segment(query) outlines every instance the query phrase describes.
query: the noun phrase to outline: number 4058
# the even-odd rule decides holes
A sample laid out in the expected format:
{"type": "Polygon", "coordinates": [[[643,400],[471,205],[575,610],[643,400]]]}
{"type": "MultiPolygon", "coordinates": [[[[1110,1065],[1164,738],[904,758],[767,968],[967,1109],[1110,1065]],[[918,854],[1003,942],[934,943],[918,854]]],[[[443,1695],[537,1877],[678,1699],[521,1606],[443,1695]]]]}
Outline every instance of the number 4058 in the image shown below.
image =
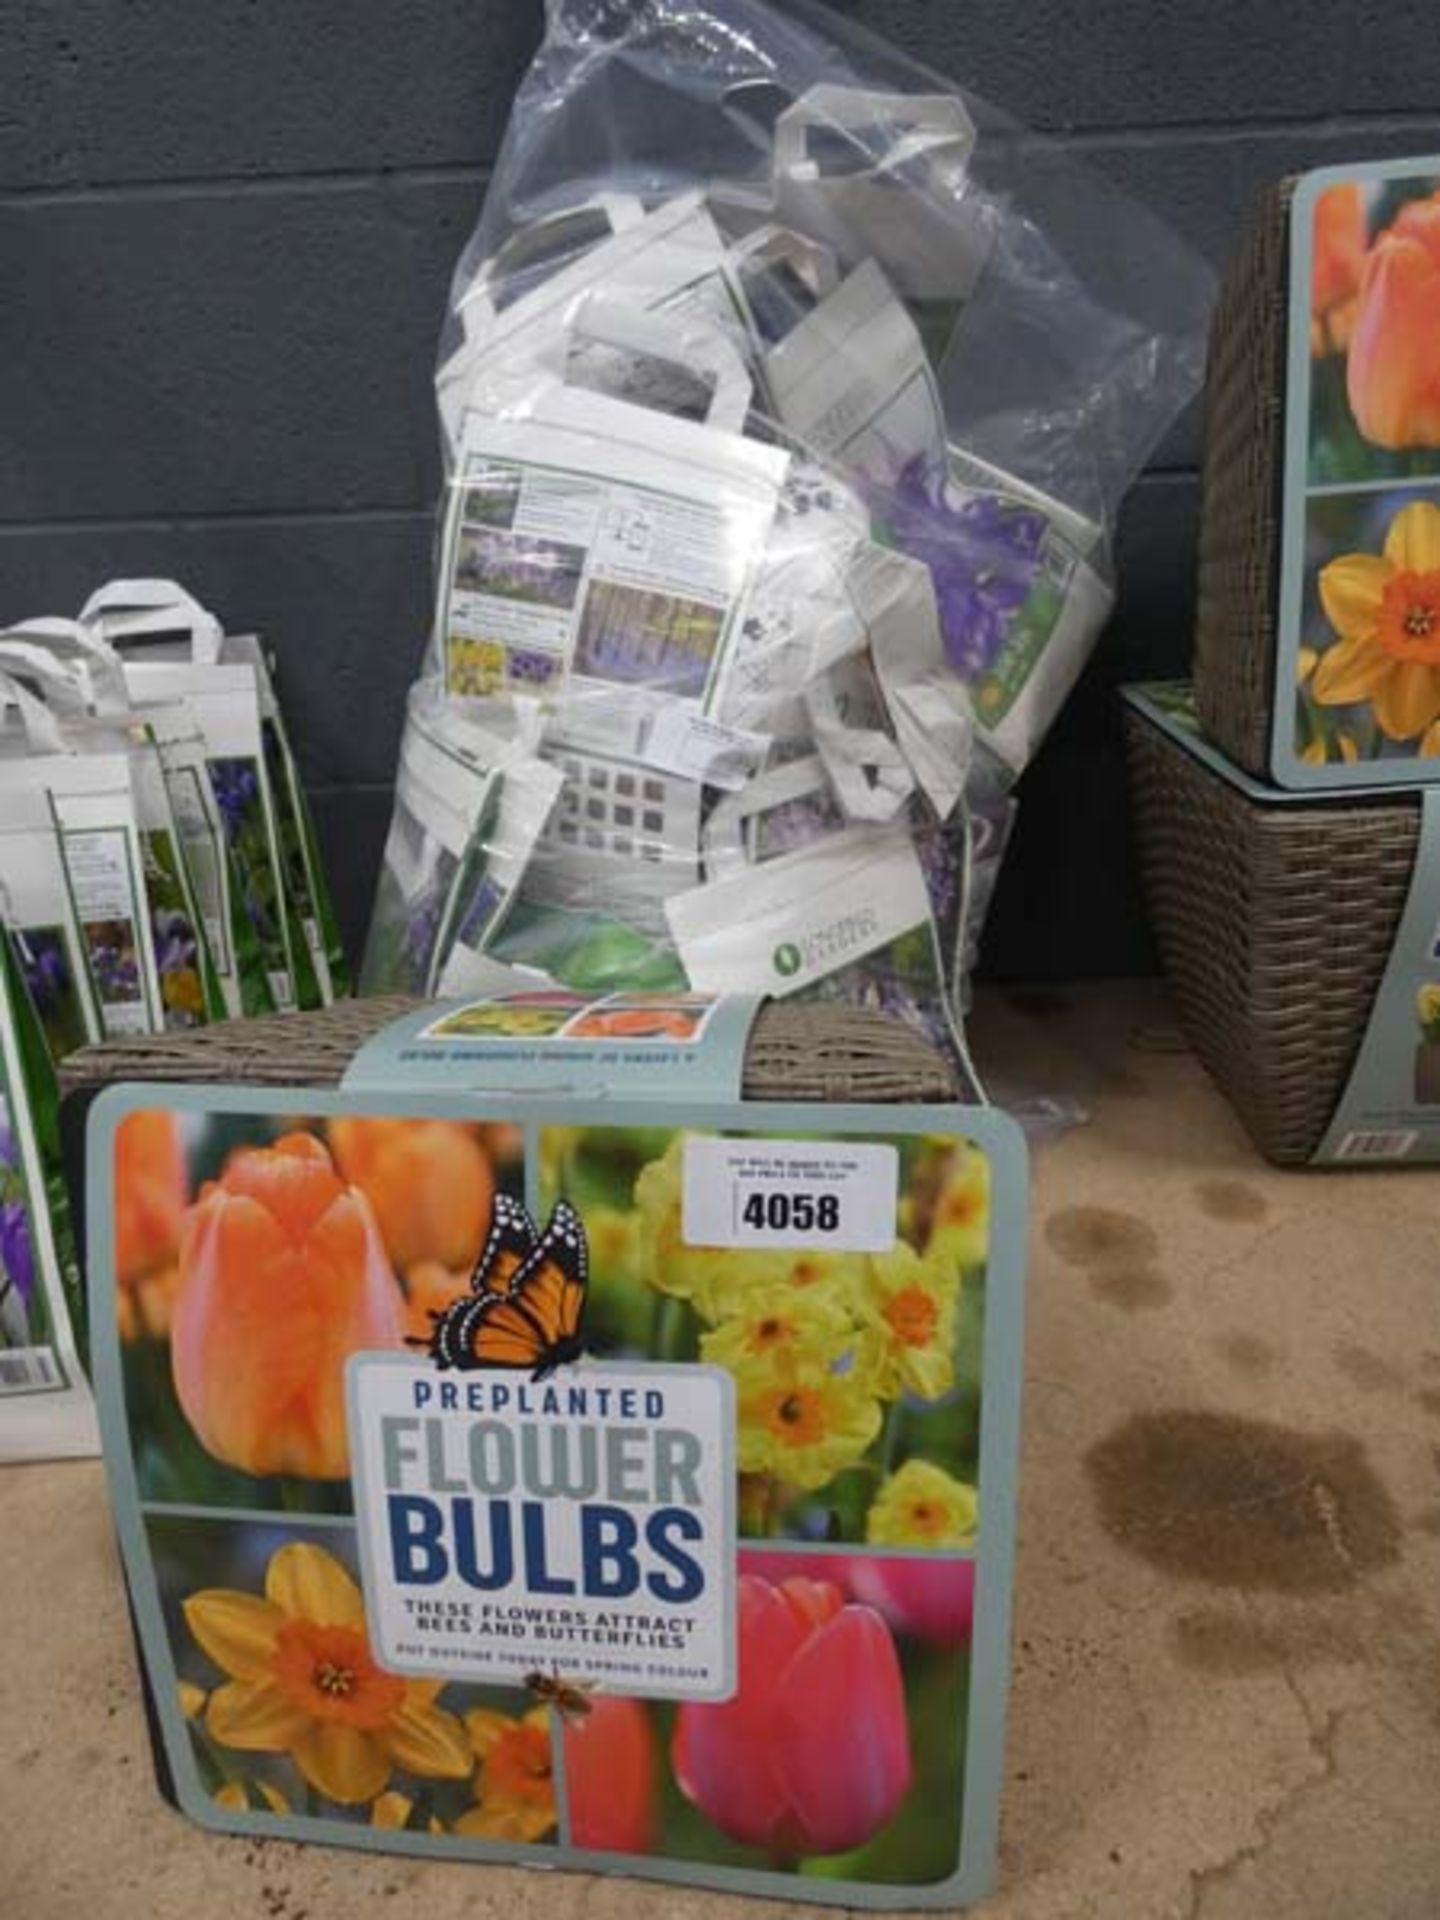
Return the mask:
{"type": "Polygon", "coordinates": [[[839,1196],[831,1193],[815,1196],[806,1192],[792,1193],[776,1190],[750,1193],[744,1203],[740,1217],[746,1226],[758,1230],[831,1233],[838,1229],[840,1222],[839,1196]]]}

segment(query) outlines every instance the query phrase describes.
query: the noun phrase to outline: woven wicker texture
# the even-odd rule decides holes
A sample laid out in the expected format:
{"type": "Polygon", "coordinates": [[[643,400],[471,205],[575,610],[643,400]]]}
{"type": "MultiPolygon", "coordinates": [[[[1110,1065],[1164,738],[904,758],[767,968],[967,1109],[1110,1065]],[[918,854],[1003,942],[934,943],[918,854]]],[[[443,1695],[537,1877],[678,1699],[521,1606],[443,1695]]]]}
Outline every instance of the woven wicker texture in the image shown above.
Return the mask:
{"type": "MultiPolygon", "coordinates": [[[[65,1093],[123,1081],[203,1082],[213,1084],[314,1087],[338,1085],[359,1047],[383,1026],[420,1005],[415,1000],[381,997],[343,1002],[327,1010],[224,1023],[186,1033],[106,1043],[71,1054],[61,1071],[65,1093]]],[[[883,1015],[854,1009],[800,1006],[777,1002],[762,1007],[749,1035],[742,1088],[745,1099],[772,1101],[852,1101],[882,1104],[944,1102],[959,1098],[958,1084],[947,1062],[917,1032],[883,1015]]]]}
{"type": "Polygon", "coordinates": [[[1284,449],[1284,404],[1288,318],[1289,208],[1295,182],[1285,180],[1268,194],[1259,220],[1225,278],[1211,328],[1207,377],[1194,686],[1198,716],[1207,735],[1236,763],[1256,775],[1268,772],[1275,671],[1284,449]]]}
{"type": "Polygon", "coordinates": [[[1263,805],[1245,796],[1150,723],[1127,711],[1125,721],[1143,876],[1156,933],[1186,1034],[1264,1154],[1280,1163],[1305,1163],[1319,1145],[1347,1083],[1408,895],[1419,832],[1419,803],[1412,793],[1361,802],[1263,805]]]}

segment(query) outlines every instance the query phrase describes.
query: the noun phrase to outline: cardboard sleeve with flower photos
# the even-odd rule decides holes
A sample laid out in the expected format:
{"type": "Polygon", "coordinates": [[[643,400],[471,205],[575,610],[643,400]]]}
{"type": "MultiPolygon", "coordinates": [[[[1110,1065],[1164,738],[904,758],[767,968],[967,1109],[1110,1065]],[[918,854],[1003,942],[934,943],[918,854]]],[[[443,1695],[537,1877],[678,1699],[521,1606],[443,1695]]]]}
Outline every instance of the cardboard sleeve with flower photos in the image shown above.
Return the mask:
{"type": "Polygon", "coordinates": [[[751,1008],[697,994],[585,996],[512,990],[404,1023],[388,1052],[367,1050],[341,1090],[124,1086],[100,1094],[88,1117],[88,1220],[97,1388],[115,1511],[167,1791],[189,1816],[214,1829],[463,1860],[563,1866],[865,1907],[952,1905],[982,1897],[993,1881],[1007,1667],[1020,1369],[1024,1148],[1014,1124],[989,1109],[742,1103],[737,1065],[751,1008]]]}
{"type": "Polygon", "coordinates": [[[1249,249],[1237,259],[1218,311],[1212,351],[1196,679],[1199,708],[1207,732],[1246,769],[1298,790],[1426,783],[1440,778],[1440,155],[1329,167],[1277,188],[1249,249]]]}

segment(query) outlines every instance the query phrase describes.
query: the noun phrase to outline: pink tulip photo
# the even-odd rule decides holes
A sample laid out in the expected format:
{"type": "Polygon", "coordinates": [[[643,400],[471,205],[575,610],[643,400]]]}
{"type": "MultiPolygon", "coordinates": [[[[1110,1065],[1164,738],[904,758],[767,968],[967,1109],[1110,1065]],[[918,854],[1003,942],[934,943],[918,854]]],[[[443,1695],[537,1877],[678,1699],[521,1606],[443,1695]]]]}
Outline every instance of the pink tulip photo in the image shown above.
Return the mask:
{"type": "Polygon", "coordinates": [[[746,1574],[738,1589],[739,1688],[734,1700],[718,1705],[685,1704],[677,1715],[672,1762],[682,1791],[721,1831],[738,1842],[766,1849],[776,1863],[852,1850],[871,1840],[893,1818],[911,1783],[910,1741],[901,1671],[890,1628],[875,1609],[847,1603],[838,1586],[800,1577],[777,1584],[746,1574]]]}
{"type": "Polygon", "coordinates": [[[849,1567],[849,1584],[854,1597],[878,1610],[896,1634],[942,1647],[967,1645],[972,1634],[975,1599],[975,1567],[973,1561],[930,1557],[920,1558],[858,1556],[849,1567]]]}

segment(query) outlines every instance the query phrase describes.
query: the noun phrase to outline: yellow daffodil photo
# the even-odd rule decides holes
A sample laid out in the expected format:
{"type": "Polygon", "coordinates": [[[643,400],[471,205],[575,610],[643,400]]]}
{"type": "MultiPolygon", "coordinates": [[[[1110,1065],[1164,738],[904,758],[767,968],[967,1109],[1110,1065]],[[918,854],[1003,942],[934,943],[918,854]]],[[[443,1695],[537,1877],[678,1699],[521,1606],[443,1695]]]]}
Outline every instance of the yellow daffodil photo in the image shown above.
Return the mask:
{"type": "Polygon", "coordinates": [[[820,1230],[790,1246],[709,1245],[687,1237],[685,1210],[686,1132],[601,1128],[543,1130],[539,1147],[542,1209],[566,1197],[585,1220],[591,1256],[586,1345],[595,1355],[703,1363],[725,1369],[735,1379],[740,1526],[745,1537],[863,1541],[871,1524],[885,1525],[885,1492],[912,1464],[968,1491],[972,1504],[964,1528],[948,1506],[939,1548],[974,1534],[986,1265],[990,1230],[990,1162],[972,1142],[946,1135],[895,1140],[900,1170],[893,1241],[879,1252],[828,1244],[820,1230]]]}
{"type": "Polygon", "coordinates": [[[379,1668],[370,1650],[360,1589],[344,1566],[323,1547],[297,1541],[278,1548],[267,1564],[263,1594],[208,1588],[187,1596],[181,1610],[192,1638],[225,1679],[211,1692],[202,1716],[205,1732],[217,1747],[234,1752],[287,1754],[306,1785],[323,1797],[344,1806],[370,1802],[387,1788],[396,1769],[426,1779],[460,1779],[472,1772],[472,1752],[459,1719],[435,1706],[439,1684],[401,1679],[379,1668]]]}
{"type": "Polygon", "coordinates": [[[889,1253],[870,1257],[868,1304],[874,1321],[877,1386],[888,1398],[908,1388],[930,1402],[940,1398],[953,1386],[955,1329],[958,1295],[955,1263],[942,1251],[924,1256],[902,1241],[889,1253]]]}
{"type": "Polygon", "coordinates": [[[1355,551],[1339,555],[1319,570],[1318,591],[1321,607],[1336,639],[1319,658],[1309,681],[1310,695],[1323,707],[1368,707],[1386,741],[1415,742],[1440,719],[1440,504],[1415,499],[1389,521],[1379,552],[1355,551]]]}
{"type": "MultiPolygon", "coordinates": [[[[342,1820],[385,1830],[452,1834],[483,1840],[549,1844],[558,1837],[552,1749],[561,1736],[556,1717],[521,1689],[403,1678],[383,1669],[373,1655],[349,1525],[318,1531],[277,1516],[270,1522],[153,1518],[149,1537],[175,1647],[178,1677],[175,1697],[204,1790],[219,1809],[260,1817],[342,1820]]],[[[604,1805],[589,1806],[581,1785],[581,1811],[600,1819],[604,1805]]],[[[591,1797],[604,1794],[598,1776],[591,1797]]]]}
{"type": "Polygon", "coordinates": [[[737,1456],[741,1474],[767,1474],[787,1488],[810,1492],[826,1485],[841,1471],[859,1461],[881,1430],[882,1412],[871,1381],[856,1368],[844,1372],[820,1360],[787,1361],[772,1359],[750,1363],[737,1370],[737,1456]]]}
{"type": "Polygon", "coordinates": [[[978,1498],[974,1486],[960,1481],[930,1462],[912,1458],[884,1482],[867,1516],[866,1541],[878,1546],[941,1549],[973,1546],[978,1524],[978,1498]]]}

